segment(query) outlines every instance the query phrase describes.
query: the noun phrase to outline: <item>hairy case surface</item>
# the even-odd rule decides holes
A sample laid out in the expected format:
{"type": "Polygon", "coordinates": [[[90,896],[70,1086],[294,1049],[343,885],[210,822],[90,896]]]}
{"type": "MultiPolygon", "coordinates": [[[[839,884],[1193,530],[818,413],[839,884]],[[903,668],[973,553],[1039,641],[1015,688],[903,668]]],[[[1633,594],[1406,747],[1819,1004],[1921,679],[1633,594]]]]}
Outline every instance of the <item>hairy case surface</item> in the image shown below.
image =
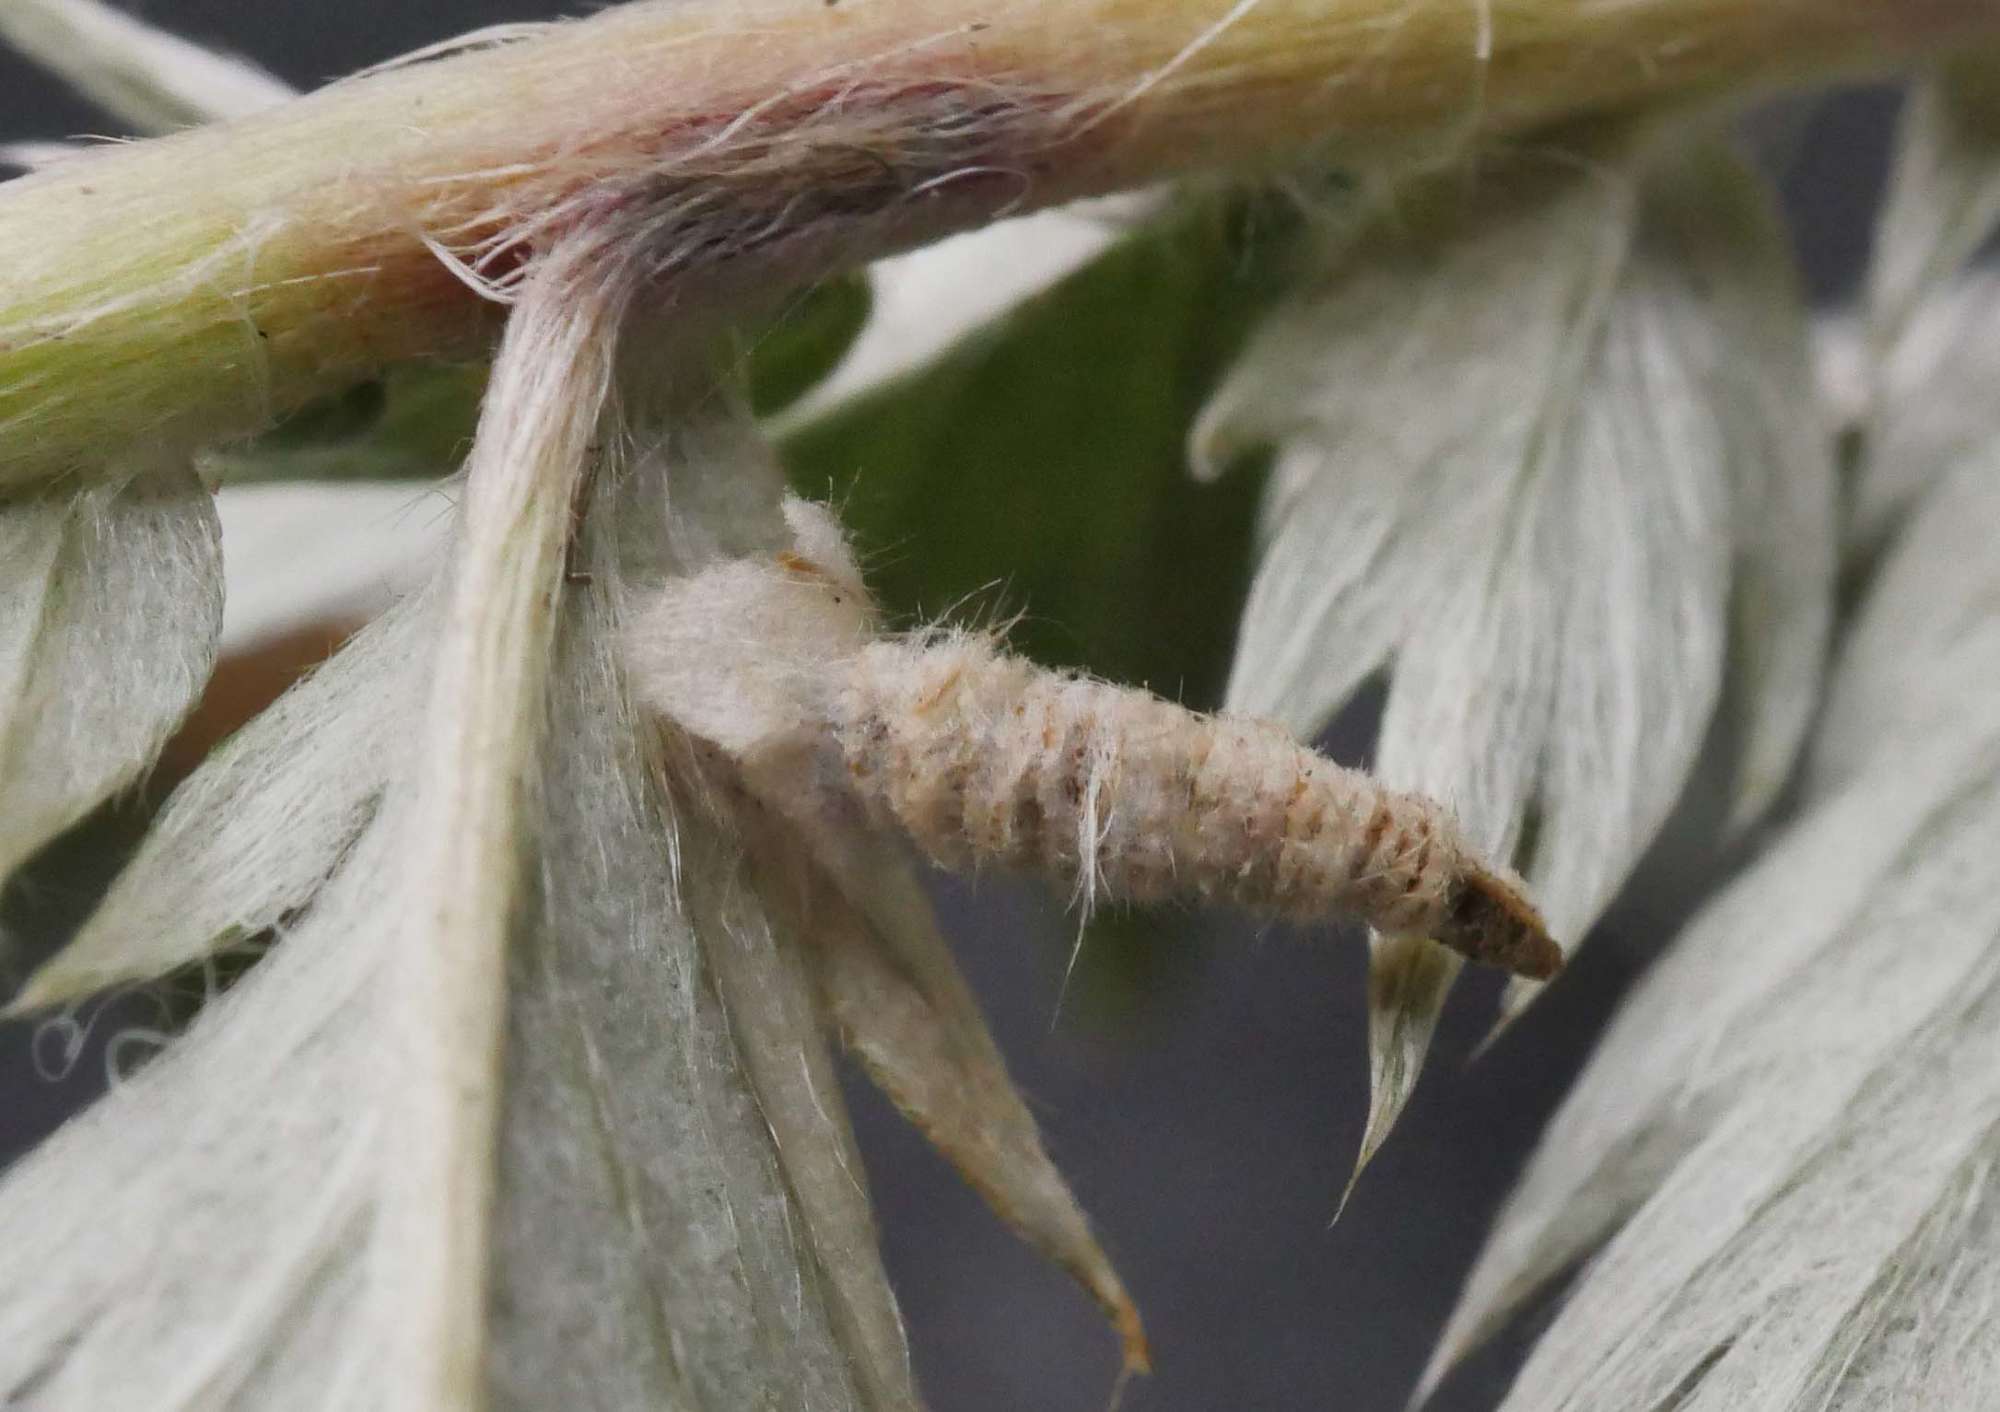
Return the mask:
{"type": "MultiPolygon", "coordinates": [[[[1243,717],[1204,717],[1144,693],[1044,669],[999,651],[987,636],[958,632],[872,638],[870,603],[831,522],[819,534],[831,570],[800,556],[731,564],[666,589],[632,637],[639,688],[659,710],[743,760],[751,783],[786,813],[826,826],[859,809],[902,831],[937,863],[962,870],[995,865],[1034,872],[1074,892],[1082,903],[1207,898],[1298,920],[1352,912],[1390,933],[1434,938],[1475,959],[1535,977],[1553,973],[1561,955],[1515,879],[1480,862],[1443,810],[1313,754],[1275,724],[1243,717]],[[737,668],[733,693],[681,663],[726,661],[737,668]]],[[[810,526],[824,513],[795,503],[794,518],[810,526]]]]}

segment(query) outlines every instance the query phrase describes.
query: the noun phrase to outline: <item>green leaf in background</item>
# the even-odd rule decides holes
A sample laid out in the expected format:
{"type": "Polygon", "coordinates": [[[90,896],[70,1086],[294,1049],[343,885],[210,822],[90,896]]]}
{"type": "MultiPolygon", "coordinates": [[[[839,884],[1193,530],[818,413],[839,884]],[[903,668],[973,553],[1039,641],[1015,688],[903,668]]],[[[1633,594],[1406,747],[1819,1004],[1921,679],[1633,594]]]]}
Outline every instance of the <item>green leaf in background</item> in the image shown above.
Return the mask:
{"type": "Polygon", "coordinates": [[[837,502],[867,558],[872,580],[889,608],[915,622],[972,607],[1026,613],[1009,637],[1017,648],[1052,666],[1073,666],[1202,706],[1216,699],[1249,574],[1256,477],[1200,487],[1187,474],[1187,428],[1270,290],[1269,260],[1250,258],[1266,214],[1204,206],[1127,239],[919,371],[845,404],[789,435],[783,449],[796,488],[837,502]]]}
{"type": "Polygon", "coordinates": [[[779,412],[822,380],[836,365],[867,322],[872,302],[869,283],[864,275],[856,274],[823,281],[795,297],[778,315],[746,338],[747,378],[751,408],[759,417],[779,412]]]}
{"type": "Polygon", "coordinates": [[[269,481],[422,479],[453,471],[470,443],[488,371],[481,363],[425,363],[397,366],[375,379],[304,407],[262,437],[203,458],[212,481],[233,484],[269,481]]]}
{"type": "MultiPolygon", "coordinates": [[[[1188,474],[1185,447],[1191,423],[1274,288],[1275,245],[1296,222],[1269,207],[1205,203],[1128,238],[925,367],[794,430],[782,447],[795,487],[840,505],[885,605],[909,622],[1021,612],[1011,645],[1051,666],[1077,667],[1199,706],[1213,705],[1220,693],[1251,568],[1252,531],[1261,478],[1250,474],[1200,486],[1188,474]]],[[[1133,998],[1165,988],[1198,957],[1185,913],[1153,909],[1103,914],[1089,924],[1064,1009],[1129,1025],[1147,1018],[1133,998]]]]}

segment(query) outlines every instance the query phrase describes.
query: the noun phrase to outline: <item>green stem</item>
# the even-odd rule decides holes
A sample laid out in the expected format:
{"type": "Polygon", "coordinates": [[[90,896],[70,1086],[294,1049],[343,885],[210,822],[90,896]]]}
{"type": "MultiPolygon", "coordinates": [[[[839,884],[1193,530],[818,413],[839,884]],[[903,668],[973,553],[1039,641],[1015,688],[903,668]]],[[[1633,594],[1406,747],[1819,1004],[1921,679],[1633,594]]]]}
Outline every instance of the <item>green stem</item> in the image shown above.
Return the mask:
{"type": "Polygon", "coordinates": [[[265,115],[91,154],[0,189],[0,487],[92,469],[136,444],[189,448],[256,431],[287,410],[401,360],[473,350],[493,334],[495,310],[434,253],[449,248],[503,288],[561,230],[637,213],[645,233],[630,253],[681,315],[703,315],[1004,213],[1207,170],[1241,171],[1309,158],[1370,167],[1574,114],[1666,95],[1886,63],[2000,30],[2000,0],[1260,0],[644,0],[507,45],[472,49],[336,85],[265,115]]]}

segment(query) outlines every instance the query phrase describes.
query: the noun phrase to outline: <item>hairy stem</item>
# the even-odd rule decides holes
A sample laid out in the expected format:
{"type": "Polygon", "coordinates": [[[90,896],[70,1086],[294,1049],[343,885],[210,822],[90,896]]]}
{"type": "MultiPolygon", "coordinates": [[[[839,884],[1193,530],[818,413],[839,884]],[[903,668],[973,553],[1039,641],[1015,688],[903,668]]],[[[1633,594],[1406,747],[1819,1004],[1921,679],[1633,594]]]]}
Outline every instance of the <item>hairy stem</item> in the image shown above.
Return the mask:
{"type": "Polygon", "coordinates": [[[281,412],[390,362],[477,347],[495,324],[473,284],[506,281],[559,231],[617,215],[641,233],[658,298],[690,312],[719,307],[1012,211],[1205,170],[1314,158],[1367,165],[1640,98],[1895,59],[2000,28],[2000,0],[1148,0],[643,0],[591,18],[339,84],[266,115],[89,155],[0,189],[0,486],[83,470],[133,440],[191,446],[256,430],[281,412]]]}

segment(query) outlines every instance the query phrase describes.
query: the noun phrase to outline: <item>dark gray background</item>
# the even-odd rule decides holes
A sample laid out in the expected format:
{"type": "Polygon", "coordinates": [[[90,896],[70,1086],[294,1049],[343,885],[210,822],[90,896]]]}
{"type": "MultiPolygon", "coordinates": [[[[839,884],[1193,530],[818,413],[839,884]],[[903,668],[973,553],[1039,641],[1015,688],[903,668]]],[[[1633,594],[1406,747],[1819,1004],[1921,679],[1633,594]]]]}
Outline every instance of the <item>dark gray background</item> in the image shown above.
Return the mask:
{"type": "MultiPolygon", "coordinates": [[[[1486,976],[1462,986],[1413,1107],[1335,1228],[1328,1225],[1365,1113],[1364,966],[1358,936],[1251,931],[1222,917],[1169,928],[1170,962],[1144,971],[1138,992],[1095,986],[1051,1025],[1070,925],[1049,899],[1027,888],[948,889],[949,923],[1018,1078],[1037,1106],[1052,1145],[1144,1309],[1160,1371],[1127,1393],[1133,1412],[1400,1408],[1492,1214],[1618,993],[1716,876],[1714,790],[1698,783],[1668,838],[1564,980],[1498,1047],[1471,1065],[1497,986],[1486,976]]],[[[939,1412],[1102,1409],[1116,1364],[1111,1339],[1086,1301],[1006,1233],[953,1174],[864,1084],[850,1090],[880,1210],[885,1244],[927,1394],[939,1412]]],[[[338,5],[159,0],[135,7],[161,24],[239,49],[303,87],[467,28],[556,12],[531,0],[354,0],[338,5]]],[[[1893,98],[1870,91],[1792,105],[1758,125],[1759,139],[1782,178],[1812,285],[1823,299],[1851,286],[1866,250],[1867,216],[1881,184],[1893,98]]],[[[24,1151],[104,1081],[103,1036],[144,1009],[103,1019],[64,1081],[39,1074],[29,1026],[0,1026],[0,1162],[24,1151]]],[[[6,909],[19,930],[49,936],[49,921],[77,911],[127,823],[114,821],[68,847],[66,865],[42,868],[6,909]]],[[[106,121],[39,74],[0,55],[0,139],[104,132],[106,121]]],[[[1481,1355],[1433,1405],[1452,1410],[1493,1406],[1530,1328],[1481,1355]]],[[[1363,706],[1328,737],[1341,759],[1362,759],[1373,722],[1363,706]]],[[[62,1035],[42,1034],[40,1068],[60,1057],[62,1035]]]]}

